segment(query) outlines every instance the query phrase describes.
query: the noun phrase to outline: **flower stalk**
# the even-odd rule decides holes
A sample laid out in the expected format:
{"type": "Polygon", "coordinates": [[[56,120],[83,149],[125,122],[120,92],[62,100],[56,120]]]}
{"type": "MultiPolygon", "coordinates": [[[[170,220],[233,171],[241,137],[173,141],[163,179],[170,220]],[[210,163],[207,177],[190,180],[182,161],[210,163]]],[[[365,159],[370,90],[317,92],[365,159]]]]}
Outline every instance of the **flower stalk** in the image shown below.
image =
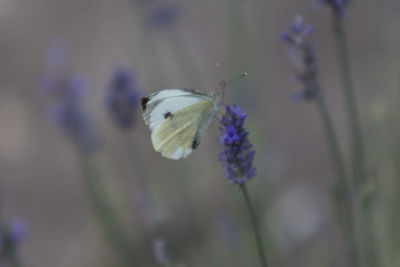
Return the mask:
{"type": "Polygon", "coordinates": [[[96,215],[99,219],[106,237],[110,243],[120,254],[122,261],[122,266],[135,266],[136,261],[133,255],[133,249],[122,229],[122,225],[118,219],[119,218],[108,196],[99,172],[90,156],[80,153],[79,158],[90,198],[96,215]]]}
{"type": "Polygon", "coordinates": [[[358,241],[356,232],[356,228],[354,206],[351,195],[351,187],[347,177],[339,145],[330,113],[318,82],[318,75],[317,62],[313,45],[308,39],[313,30],[313,26],[305,24],[303,20],[300,16],[296,16],[294,21],[291,25],[290,32],[283,34],[282,39],[290,45],[289,55],[289,59],[293,62],[296,79],[301,86],[301,90],[296,97],[309,101],[315,101],[321,121],[323,125],[332,163],[336,178],[334,186],[334,197],[336,204],[337,214],[339,217],[339,221],[342,227],[343,234],[347,242],[348,249],[346,253],[349,257],[349,263],[351,267],[360,265],[360,259],[358,249],[358,241]]]}
{"type": "Polygon", "coordinates": [[[243,195],[249,214],[256,242],[259,258],[261,266],[265,267],[269,266],[267,264],[266,257],[264,252],[264,248],[262,240],[261,235],[257,221],[257,220],[254,209],[249,196],[246,186],[246,184],[240,184],[239,187],[243,195]]]}
{"type": "Polygon", "coordinates": [[[220,160],[226,172],[225,173],[226,177],[230,180],[230,183],[238,185],[243,195],[249,214],[255,237],[261,267],[267,267],[267,263],[261,235],[257,221],[256,215],[245,184],[256,175],[256,170],[253,166],[253,161],[255,153],[253,147],[248,138],[248,133],[243,126],[246,115],[239,106],[233,105],[231,106],[227,105],[224,114],[220,121],[221,142],[224,146],[222,151],[220,154],[220,160]]]}
{"type": "Polygon", "coordinates": [[[359,203],[360,227],[362,234],[363,254],[366,266],[378,266],[377,256],[375,244],[374,227],[373,222],[371,200],[371,194],[364,195],[364,189],[371,183],[370,178],[367,173],[365,157],[365,148],[358,111],[358,107],[355,95],[351,71],[350,57],[347,47],[347,38],[343,22],[343,18],[341,14],[337,12],[333,12],[332,18],[333,32],[335,37],[337,52],[339,63],[339,69],[348,122],[348,127],[350,132],[353,174],[353,186],[357,191],[359,198],[359,203]]]}

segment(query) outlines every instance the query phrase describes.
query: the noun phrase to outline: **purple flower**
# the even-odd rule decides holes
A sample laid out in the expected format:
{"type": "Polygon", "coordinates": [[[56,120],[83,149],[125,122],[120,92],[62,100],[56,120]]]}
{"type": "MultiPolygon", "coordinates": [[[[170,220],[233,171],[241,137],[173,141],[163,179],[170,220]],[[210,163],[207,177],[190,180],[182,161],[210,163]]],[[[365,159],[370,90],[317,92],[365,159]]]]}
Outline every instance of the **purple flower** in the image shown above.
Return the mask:
{"type": "Polygon", "coordinates": [[[27,225],[25,221],[21,219],[14,219],[11,225],[8,233],[9,235],[10,242],[14,244],[15,246],[20,244],[25,237],[26,235],[27,229],[27,225]]]}
{"type": "Polygon", "coordinates": [[[18,219],[14,219],[10,226],[5,225],[1,225],[1,231],[0,254],[0,260],[4,260],[8,259],[17,253],[17,250],[20,245],[25,237],[27,230],[27,226],[24,220],[18,219]]]}
{"type": "Polygon", "coordinates": [[[341,15],[345,14],[345,10],[347,6],[351,1],[352,0],[318,0],[323,4],[328,5],[334,12],[340,15],[341,15]]]}
{"type": "Polygon", "coordinates": [[[115,123],[122,129],[127,129],[131,128],[134,124],[136,117],[137,111],[139,106],[140,96],[138,88],[136,86],[134,77],[132,72],[122,68],[116,68],[111,79],[108,89],[107,102],[108,109],[111,116],[115,123]]]}
{"type": "Polygon", "coordinates": [[[178,4],[175,2],[167,2],[161,3],[164,1],[159,1],[160,3],[154,7],[150,8],[146,19],[148,24],[153,28],[158,29],[162,29],[167,28],[173,25],[177,20],[180,14],[180,10],[178,4]]]}
{"type": "Polygon", "coordinates": [[[290,30],[282,35],[282,40],[289,45],[289,50],[288,54],[294,68],[295,77],[302,87],[300,92],[294,94],[294,99],[302,99],[311,100],[315,98],[318,93],[317,74],[317,70],[314,45],[309,42],[309,38],[314,29],[313,25],[305,24],[301,16],[296,16],[290,27],[290,30]]]}
{"type": "Polygon", "coordinates": [[[51,100],[50,117],[53,123],[61,129],[79,149],[86,153],[91,153],[99,146],[99,140],[90,118],[86,112],[84,106],[84,97],[88,91],[88,82],[80,76],[75,74],[71,74],[69,70],[69,64],[67,63],[66,50],[59,42],[51,45],[47,52],[46,71],[41,85],[44,92],[51,100]]]}
{"type": "Polygon", "coordinates": [[[81,77],[75,75],[71,77],[65,77],[53,84],[52,88],[50,90],[53,101],[50,115],[54,123],[85,153],[93,153],[98,147],[99,142],[91,121],[87,113],[85,112],[83,104],[83,93],[86,89],[87,85],[81,77]]]}
{"type": "Polygon", "coordinates": [[[231,106],[227,105],[223,116],[220,121],[221,142],[223,145],[223,149],[220,154],[219,158],[226,172],[226,177],[230,180],[231,184],[243,184],[256,175],[256,170],[253,166],[253,161],[255,153],[252,149],[252,145],[248,139],[248,133],[243,126],[246,115],[239,106],[233,105],[231,106]]]}
{"type": "Polygon", "coordinates": [[[165,264],[170,262],[169,256],[168,255],[166,251],[166,244],[164,239],[159,237],[160,238],[156,238],[153,242],[153,251],[155,259],[155,261],[159,264],[165,264]]]}

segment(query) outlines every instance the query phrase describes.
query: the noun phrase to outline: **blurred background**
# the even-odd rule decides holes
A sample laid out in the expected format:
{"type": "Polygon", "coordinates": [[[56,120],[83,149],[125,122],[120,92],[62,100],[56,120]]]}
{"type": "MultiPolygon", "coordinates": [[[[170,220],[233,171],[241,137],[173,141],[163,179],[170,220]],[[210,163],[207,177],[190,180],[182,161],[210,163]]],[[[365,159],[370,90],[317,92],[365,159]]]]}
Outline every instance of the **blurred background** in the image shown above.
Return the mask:
{"type": "MultiPolygon", "coordinates": [[[[295,80],[288,56],[288,46],[281,41],[281,33],[288,31],[294,15],[301,14],[306,22],[316,26],[311,41],[315,44],[320,85],[333,118],[344,157],[349,166],[349,140],[339,78],[337,54],[332,33],[332,17],[329,7],[312,1],[268,0],[68,0],[0,0],[0,201],[1,223],[12,227],[16,224],[21,238],[17,253],[23,266],[120,266],[120,254],[105,233],[102,219],[117,216],[123,230],[123,238],[129,239],[134,266],[160,266],[167,257],[173,266],[258,266],[256,247],[246,208],[237,187],[230,184],[218,159],[218,122],[212,122],[198,149],[186,159],[177,161],[165,159],[152,149],[149,130],[142,121],[139,98],[164,88],[191,88],[207,93],[217,88],[219,81],[228,80],[244,72],[250,74],[230,86],[225,95],[225,104],[239,104],[247,114],[245,126],[256,151],[255,164],[258,175],[247,184],[257,214],[270,266],[345,266],[344,238],[336,216],[332,193],[334,177],[323,128],[314,101],[295,100],[292,95],[302,88],[295,80]],[[135,90],[125,108],[132,108],[131,117],[115,121],[115,108],[111,102],[112,88],[126,85],[135,90]],[[97,176],[102,185],[97,187],[87,179],[87,175],[97,176]],[[80,113],[79,119],[65,119],[72,114],[70,108],[80,113]],[[96,207],[96,195],[104,203],[96,207]]],[[[400,104],[400,15],[400,2],[396,0],[351,1],[343,18],[347,34],[356,94],[365,142],[368,171],[373,179],[373,221],[380,266],[399,266],[400,232],[396,226],[400,222],[398,206],[400,188],[398,160],[400,156],[399,120],[400,104]]]]}

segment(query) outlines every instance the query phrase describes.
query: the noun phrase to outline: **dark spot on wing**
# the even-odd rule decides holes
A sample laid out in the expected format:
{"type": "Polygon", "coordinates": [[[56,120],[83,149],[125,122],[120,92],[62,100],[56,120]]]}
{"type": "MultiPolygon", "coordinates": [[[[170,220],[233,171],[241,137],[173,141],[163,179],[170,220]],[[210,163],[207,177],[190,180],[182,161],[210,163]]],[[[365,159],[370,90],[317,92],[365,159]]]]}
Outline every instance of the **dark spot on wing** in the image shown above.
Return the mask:
{"type": "Polygon", "coordinates": [[[198,141],[197,136],[193,141],[191,148],[194,150],[195,149],[199,146],[199,139],[198,141]]]}
{"type": "Polygon", "coordinates": [[[147,104],[149,100],[149,97],[143,97],[141,98],[141,102],[142,110],[144,111],[146,110],[147,104]]]}
{"type": "Polygon", "coordinates": [[[173,116],[172,113],[168,111],[168,112],[165,113],[164,116],[165,119],[170,118],[174,117],[173,116]]]}

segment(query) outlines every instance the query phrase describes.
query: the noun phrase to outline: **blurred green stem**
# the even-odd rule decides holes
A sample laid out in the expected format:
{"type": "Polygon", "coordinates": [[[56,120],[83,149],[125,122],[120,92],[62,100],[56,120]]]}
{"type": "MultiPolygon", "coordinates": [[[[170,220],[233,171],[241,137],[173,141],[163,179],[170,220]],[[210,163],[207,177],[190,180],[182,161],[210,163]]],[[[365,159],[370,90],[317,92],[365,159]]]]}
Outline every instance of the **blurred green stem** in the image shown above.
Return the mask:
{"type": "Polygon", "coordinates": [[[353,84],[351,72],[350,59],[347,47],[347,38],[343,23],[343,16],[335,11],[333,14],[333,30],[335,38],[339,64],[339,69],[348,120],[348,126],[350,131],[352,151],[353,181],[357,194],[360,198],[360,224],[363,240],[363,250],[366,264],[373,267],[378,266],[377,261],[377,253],[376,255],[373,221],[371,205],[371,195],[364,195],[365,188],[367,188],[370,182],[367,175],[365,160],[365,155],[363,139],[356,100],[353,88],[353,84]]]}
{"type": "Polygon", "coordinates": [[[231,73],[241,73],[247,70],[247,65],[246,32],[246,24],[245,11],[246,11],[243,0],[229,0],[229,9],[228,26],[229,38],[228,42],[230,50],[228,55],[230,60],[228,62],[231,68],[231,73]]]}
{"type": "Polygon", "coordinates": [[[245,184],[240,184],[239,187],[241,191],[243,194],[244,199],[246,203],[247,208],[249,212],[251,222],[255,237],[261,266],[263,267],[267,267],[267,263],[266,258],[264,252],[263,244],[261,234],[258,225],[254,210],[245,184]]]}
{"type": "Polygon", "coordinates": [[[356,187],[362,186],[363,182],[367,179],[366,174],[366,169],[364,157],[365,157],[364,152],[363,138],[361,133],[361,129],[357,105],[353,88],[353,84],[350,66],[350,59],[347,48],[347,38],[343,23],[342,15],[334,13],[333,20],[333,26],[339,63],[339,70],[346,109],[348,121],[348,127],[350,131],[352,151],[353,169],[354,182],[356,187]]]}
{"type": "Polygon", "coordinates": [[[81,166],[84,176],[90,198],[92,202],[93,208],[102,226],[105,235],[109,242],[120,255],[123,266],[135,266],[134,256],[132,255],[133,249],[130,245],[125,234],[124,233],[116,212],[108,196],[100,175],[95,163],[91,157],[80,152],[79,157],[81,166]]]}
{"type": "Polygon", "coordinates": [[[133,131],[127,131],[123,133],[124,135],[125,143],[129,151],[129,152],[131,159],[132,164],[138,179],[140,189],[145,195],[150,196],[150,193],[148,183],[148,179],[146,179],[146,175],[143,169],[144,165],[143,161],[142,163],[142,158],[138,155],[140,155],[139,151],[133,141],[135,138],[133,135],[133,131]]]}
{"type": "MultiPolygon", "coordinates": [[[[148,183],[148,178],[143,168],[144,168],[145,164],[140,156],[140,152],[137,147],[133,141],[134,140],[133,131],[127,131],[123,133],[126,145],[129,151],[131,159],[131,163],[134,169],[136,176],[137,182],[138,182],[136,191],[138,195],[137,201],[139,201],[139,205],[143,205],[143,202],[146,207],[144,210],[144,212],[148,213],[152,213],[154,208],[156,204],[148,183]]],[[[152,226],[154,225],[149,225],[148,218],[152,216],[148,214],[143,215],[143,212],[141,209],[138,214],[142,213],[142,216],[139,216],[141,220],[140,224],[145,237],[149,247],[150,246],[153,234],[152,233],[152,226]]]]}
{"type": "Polygon", "coordinates": [[[180,34],[176,32],[176,29],[172,29],[165,33],[167,34],[170,45],[171,46],[175,57],[182,71],[182,74],[192,83],[198,86],[198,87],[202,87],[200,75],[201,73],[200,69],[199,69],[196,61],[193,57],[188,48],[185,41],[180,34]]]}
{"type": "MultiPolygon", "coordinates": [[[[133,24],[139,24],[139,28],[138,33],[142,42],[141,47],[145,52],[147,58],[146,63],[151,67],[147,71],[149,74],[147,78],[150,87],[162,88],[165,83],[165,72],[162,66],[162,64],[159,50],[158,49],[157,42],[151,32],[148,28],[143,18],[143,14],[145,13],[145,9],[139,5],[135,5],[136,8],[131,7],[130,11],[133,24]]],[[[137,32],[133,33],[137,35],[137,32]]],[[[135,61],[138,59],[134,59],[135,61]]]]}
{"type": "Polygon", "coordinates": [[[350,266],[355,267],[360,266],[360,261],[357,243],[358,245],[354,216],[355,214],[353,210],[354,206],[352,201],[350,188],[345,171],[343,160],[331,117],[328,110],[325,100],[319,87],[317,90],[316,101],[319,112],[324,128],[336,177],[336,181],[334,187],[335,198],[337,207],[336,207],[343,230],[344,237],[348,244],[349,251],[345,254],[349,255],[350,266]]]}

